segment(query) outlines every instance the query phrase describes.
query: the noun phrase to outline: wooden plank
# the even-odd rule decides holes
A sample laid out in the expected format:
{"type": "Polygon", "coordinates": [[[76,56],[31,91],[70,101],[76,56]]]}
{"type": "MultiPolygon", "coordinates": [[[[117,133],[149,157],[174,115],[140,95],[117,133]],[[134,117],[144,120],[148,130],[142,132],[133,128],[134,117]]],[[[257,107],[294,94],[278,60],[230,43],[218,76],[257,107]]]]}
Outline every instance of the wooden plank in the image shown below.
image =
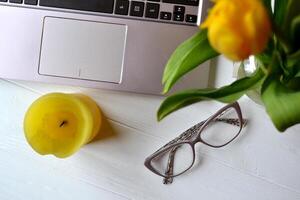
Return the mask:
{"type": "MultiPolygon", "coordinates": [[[[300,162],[299,152],[300,148],[297,141],[297,132],[299,132],[299,126],[293,128],[283,135],[278,133],[274,128],[264,110],[258,105],[245,98],[240,102],[245,115],[250,121],[243,137],[233,146],[226,148],[221,151],[216,151],[207,148],[206,152],[224,164],[249,174],[260,177],[269,181],[292,188],[298,192],[300,188],[300,173],[296,169],[300,162]],[[285,162],[277,161],[279,157],[285,162]],[[273,148],[279,146],[286,148],[273,148]],[[294,172],[288,174],[285,171],[294,172]]],[[[205,102],[181,111],[173,115],[160,123],[157,123],[155,119],[155,112],[162,98],[152,96],[114,92],[110,91],[99,90],[61,86],[56,86],[41,84],[24,83],[20,83],[28,88],[44,93],[56,91],[79,92],[83,92],[93,97],[101,106],[108,117],[112,120],[133,128],[147,135],[165,139],[164,142],[174,137],[187,128],[196,123],[206,118],[218,108],[222,105],[211,102],[205,102]],[[142,114],[139,112],[143,110],[142,114]]]]}
{"type": "MultiPolygon", "coordinates": [[[[0,97],[1,113],[0,124],[0,174],[2,178],[0,182],[0,199],[28,197],[27,199],[53,199],[54,195],[68,199],[82,199],[84,194],[91,194],[91,199],[98,197],[108,199],[192,199],[196,197],[207,199],[300,199],[299,174],[297,168],[299,164],[299,152],[298,141],[295,133],[299,130],[296,126],[289,134],[283,135],[278,134],[272,127],[270,122],[266,120],[263,110],[247,100],[243,101],[244,109],[251,121],[244,136],[231,145],[223,149],[213,149],[200,145],[198,150],[197,164],[190,172],[175,179],[172,186],[162,186],[161,178],[153,174],[143,166],[143,159],[150,154],[178,133],[196,121],[207,116],[198,116],[200,111],[193,108],[201,108],[203,112],[208,113],[218,107],[212,103],[205,104],[208,108],[201,104],[177,114],[180,118],[171,116],[163,126],[156,124],[155,119],[147,121],[148,115],[143,115],[137,112],[143,109],[143,113],[155,112],[153,104],[159,104],[161,98],[136,95],[131,98],[131,94],[108,93],[93,91],[94,97],[106,108],[105,113],[112,118],[111,127],[101,139],[86,146],[74,156],[65,160],[61,160],[51,157],[42,157],[35,154],[25,141],[22,130],[22,121],[24,113],[32,101],[40,95],[35,92],[39,93],[47,87],[32,88],[25,84],[20,87],[5,81],[0,81],[1,99],[0,97]],[[41,191],[36,193],[32,192],[37,188],[41,191]],[[133,108],[137,103],[139,109],[133,108]],[[183,116],[197,116],[184,118],[183,116]],[[109,130],[114,130],[112,134],[109,130]]],[[[46,92],[50,92],[53,86],[49,86],[46,92]]],[[[60,91],[59,87],[54,89],[60,91]]]]}

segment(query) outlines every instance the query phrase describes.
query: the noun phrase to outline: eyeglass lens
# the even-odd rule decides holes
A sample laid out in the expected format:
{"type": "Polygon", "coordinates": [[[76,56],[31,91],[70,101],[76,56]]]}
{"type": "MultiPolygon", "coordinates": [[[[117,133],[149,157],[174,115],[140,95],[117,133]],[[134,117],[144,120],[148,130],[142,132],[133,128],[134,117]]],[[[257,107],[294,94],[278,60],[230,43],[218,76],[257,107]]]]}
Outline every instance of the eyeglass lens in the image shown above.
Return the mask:
{"type": "Polygon", "coordinates": [[[193,150],[191,145],[189,144],[184,144],[186,143],[179,145],[169,149],[163,153],[156,157],[151,160],[151,164],[154,169],[159,173],[166,176],[175,176],[183,172],[191,166],[193,162],[193,150]]]}
{"type": "Polygon", "coordinates": [[[240,122],[239,117],[237,111],[233,108],[231,107],[224,112],[217,116],[213,119],[210,122],[203,130],[200,136],[203,141],[215,147],[224,145],[231,141],[240,131],[240,122]]]}

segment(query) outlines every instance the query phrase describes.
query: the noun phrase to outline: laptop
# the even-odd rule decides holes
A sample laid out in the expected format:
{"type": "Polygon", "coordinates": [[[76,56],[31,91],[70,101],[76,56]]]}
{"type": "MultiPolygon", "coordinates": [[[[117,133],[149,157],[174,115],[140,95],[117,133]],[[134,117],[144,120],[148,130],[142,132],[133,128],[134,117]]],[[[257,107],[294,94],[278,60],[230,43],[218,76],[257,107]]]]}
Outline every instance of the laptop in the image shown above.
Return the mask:
{"type": "MultiPolygon", "coordinates": [[[[10,79],[34,81],[98,88],[153,94],[160,94],[162,90],[162,85],[161,81],[164,68],[170,56],[177,46],[195,33],[206,12],[208,2],[204,0],[0,0],[0,77],[10,79]]],[[[175,86],[176,90],[184,88],[207,87],[209,70],[208,63],[187,76],[175,86]]]]}

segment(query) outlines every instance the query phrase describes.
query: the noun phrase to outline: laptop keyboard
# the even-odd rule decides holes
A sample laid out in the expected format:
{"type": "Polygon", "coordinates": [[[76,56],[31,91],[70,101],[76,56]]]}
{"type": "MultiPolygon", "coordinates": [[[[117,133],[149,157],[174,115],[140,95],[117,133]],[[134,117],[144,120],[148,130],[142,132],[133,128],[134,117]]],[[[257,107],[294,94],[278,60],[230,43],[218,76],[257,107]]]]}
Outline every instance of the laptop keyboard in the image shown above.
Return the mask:
{"type": "Polygon", "coordinates": [[[8,3],[17,4],[21,4],[25,6],[34,6],[42,8],[75,10],[80,11],[84,11],[108,15],[114,15],[120,17],[139,19],[163,22],[176,23],[182,24],[195,25],[197,21],[197,9],[199,4],[199,0],[0,0],[0,3],[4,2],[8,3]]]}

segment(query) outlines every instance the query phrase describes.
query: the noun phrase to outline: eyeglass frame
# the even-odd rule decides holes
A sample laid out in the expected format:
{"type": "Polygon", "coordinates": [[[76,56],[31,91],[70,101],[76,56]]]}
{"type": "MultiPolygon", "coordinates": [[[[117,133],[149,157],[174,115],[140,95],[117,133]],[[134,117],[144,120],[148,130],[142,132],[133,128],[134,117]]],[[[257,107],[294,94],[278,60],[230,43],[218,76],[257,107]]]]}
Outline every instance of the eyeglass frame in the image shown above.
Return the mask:
{"type": "Polygon", "coordinates": [[[184,132],[180,135],[166,144],[151,155],[145,159],[144,165],[151,171],[156,174],[167,179],[176,177],[181,175],[191,169],[195,162],[195,145],[199,142],[204,144],[213,148],[219,148],[223,147],[227,145],[237,138],[240,134],[242,129],[246,125],[247,121],[243,119],[241,109],[237,101],[233,103],[229,104],[220,109],[214,114],[205,120],[200,122],[184,132]],[[206,142],[201,138],[201,134],[210,123],[217,119],[218,116],[222,116],[227,109],[231,108],[231,107],[235,109],[237,113],[238,117],[238,124],[233,124],[236,122],[230,123],[232,122],[226,122],[228,123],[239,126],[240,128],[237,134],[230,140],[224,144],[220,145],[213,145],[206,142]],[[174,151],[171,149],[184,144],[188,144],[191,148],[193,153],[193,160],[191,164],[187,169],[180,173],[175,175],[164,175],[156,170],[151,164],[152,160],[162,154],[168,151],[174,151]],[[187,132],[192,130],[191,134],[185,137],[184,137],[187,132]],[[198,125],[199,130],[196,129],[198,125]],[[181,141],[179,140],[184,139],[181,141]]]}

